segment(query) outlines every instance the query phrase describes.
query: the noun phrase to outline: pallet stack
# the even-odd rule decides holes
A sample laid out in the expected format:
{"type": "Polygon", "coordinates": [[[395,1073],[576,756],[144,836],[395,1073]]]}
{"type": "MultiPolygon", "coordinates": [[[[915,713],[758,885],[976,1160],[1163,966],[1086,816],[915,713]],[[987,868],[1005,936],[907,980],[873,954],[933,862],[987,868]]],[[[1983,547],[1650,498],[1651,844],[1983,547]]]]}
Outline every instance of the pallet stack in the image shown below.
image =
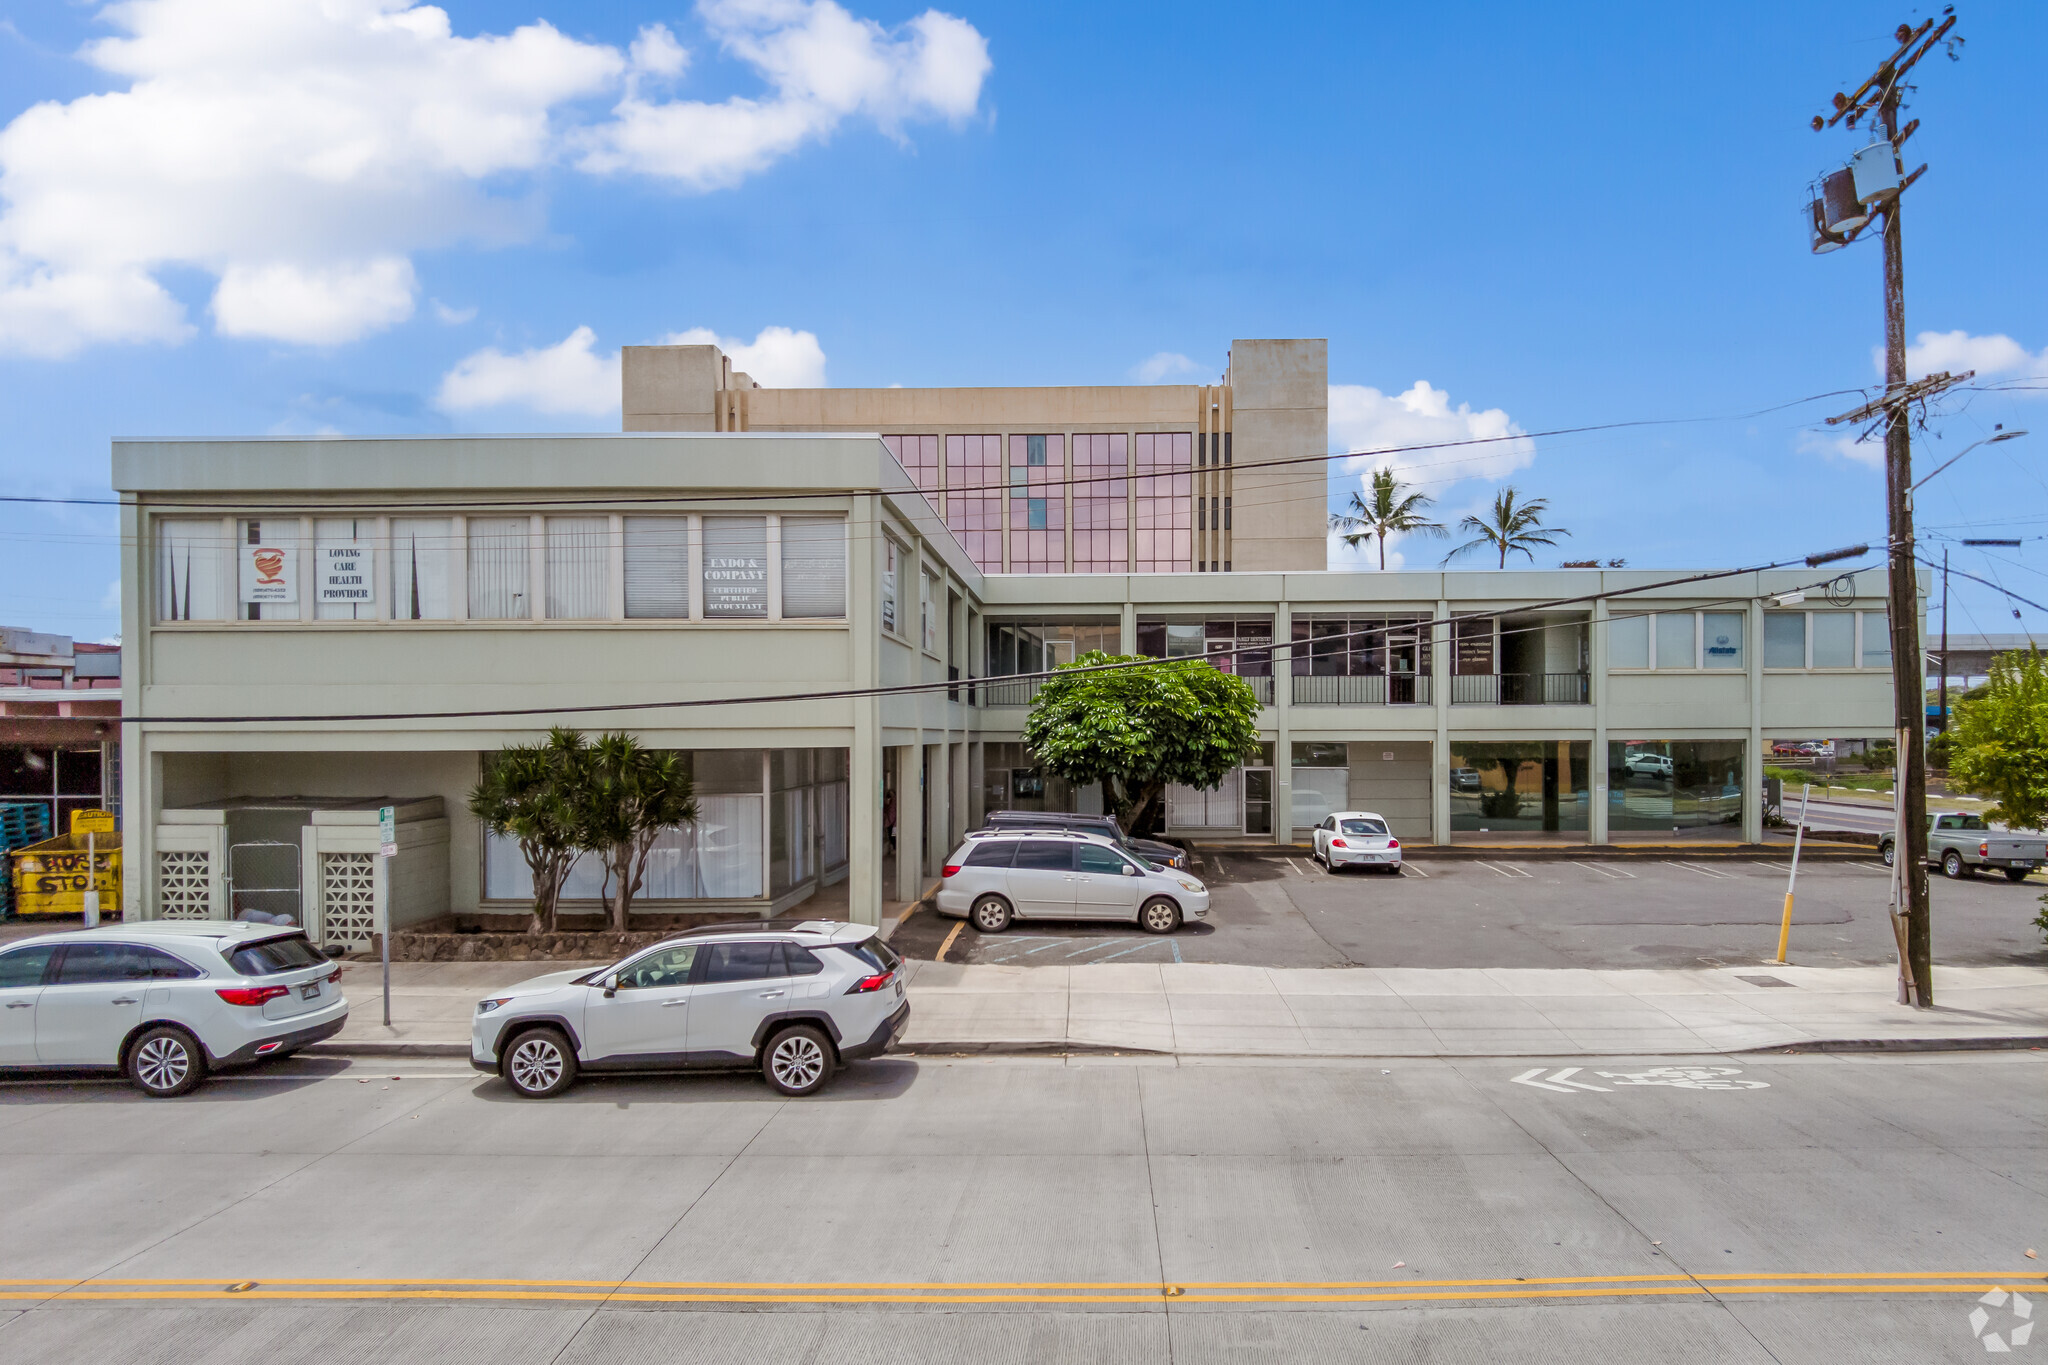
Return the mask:
{"type": "MultiPolygon", "coordinates": [[[[0,802],[0,856],[14,849],[51,838],[49,809],[44,803],[0,802]]],[[[12,876],[0,876],[0,913],[10,916],[14,913],[12,876]]]]}

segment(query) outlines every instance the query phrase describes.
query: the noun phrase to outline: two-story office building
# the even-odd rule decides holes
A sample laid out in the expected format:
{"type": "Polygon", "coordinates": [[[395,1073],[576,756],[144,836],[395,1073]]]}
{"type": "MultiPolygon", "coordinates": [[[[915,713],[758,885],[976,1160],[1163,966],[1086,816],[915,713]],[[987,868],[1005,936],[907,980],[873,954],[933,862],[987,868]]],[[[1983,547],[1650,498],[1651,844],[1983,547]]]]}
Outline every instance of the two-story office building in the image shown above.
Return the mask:
{"type": "MultiPolygon", "coordinates": [[[[644,910],[843,914],[869,922],[919,895],[961,833],[996,806],[1088,807],[1100,797],[1039,772],[1020,739],[1036,673],[1092,648],[1165,657],[1213,653],[1259,694],[1261,745],[1217,790],[1170,792],[1167,832],[1196,839],[1294,841],[1335,808],[1379,809],[1409,842],[1757,840],[1762,756],[1772,738],[1888,734],[1892,715],[1880,574],[1786,610],[1772,599],[1817,575],[1786,571],[1650,589],[1675,573],[1588,571],[1326,573],[1321,464],[1289,462],[1321,447],[1321,343],[1236,343],[1225,385],[1102,390],[784,391],[754,388],[708,346],[627,353],[627,433],[557,437],[315,438],[118,442],[113,457],[124,513],[127,912],[147,917],[291,911],[327,941],[361,943],[381,915],[400,925],[445,913],[520,909],[530,889],[517,851],[485,837],[464,806],[486,754],[561,724],[622,729],[689,757],[701,818],[662,838],[637,905],[644,910]]],[[[596,907],[598,874],[578,869],[568,905],[596,907]]]]}

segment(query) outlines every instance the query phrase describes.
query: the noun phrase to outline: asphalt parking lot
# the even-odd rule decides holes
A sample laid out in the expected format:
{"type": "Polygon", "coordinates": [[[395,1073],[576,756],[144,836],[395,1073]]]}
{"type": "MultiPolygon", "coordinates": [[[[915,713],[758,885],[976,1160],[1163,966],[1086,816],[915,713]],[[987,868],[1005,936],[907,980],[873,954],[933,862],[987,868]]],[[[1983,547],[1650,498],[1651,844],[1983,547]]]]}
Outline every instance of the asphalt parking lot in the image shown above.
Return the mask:
{"type": "MultiPolygon", "coordinates": [[[[1073,966],[1091,962],[1203,962],[1285,967],[1674,968],[1751,964],[1774,958],[1788,866],[1784,860],[1707,858],[1411,859],[1400,876],[1354,872],[1332,875],[1301,857],[1208,854],[1196,871],[1213,890],[1210,918],[1164,938],[1142,934],[1135,926],[1033,920],[991,937],[924,907],[903,923],[891,942],[911,957],[970,963],[1073,966]]],[[[1800,871],[1789,961],[1810,966],[1876,966],[1895,960],[1887,909],[1889,873],[1875,861],[1808,863],[1800,871]]],[[[2000,877],[1953,882],[1933,877],[1935,961],[1955,965],[2048,965],[2048,948],[2032,923],[2048,880],[2039,874],[2016,886],[2000,877]]]]}

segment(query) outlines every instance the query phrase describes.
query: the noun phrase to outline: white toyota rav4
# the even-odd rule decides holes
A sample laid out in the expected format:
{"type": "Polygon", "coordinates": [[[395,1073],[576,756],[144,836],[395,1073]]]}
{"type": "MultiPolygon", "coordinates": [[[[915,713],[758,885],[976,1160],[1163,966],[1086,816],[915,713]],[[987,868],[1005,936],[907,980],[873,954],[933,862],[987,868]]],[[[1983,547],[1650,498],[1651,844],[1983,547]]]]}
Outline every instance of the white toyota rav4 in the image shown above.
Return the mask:
{"type": "Polygon", "coordinates": [[[187,1092],[210,1071],[283,1056],[342,1030],[349,1006],[339,987],[341,968],[318,952],[298,929],[229,921],[149,921],[19,939],[0,952],[0,1069],[122,1070],[146,1094],[163,1097],[187,1092]]]}
{"type": "Polygon", "coordinates": [[[732,924],[686,932],[601,969],[559,972],[533,978],[479,1000],[473,1022],[471,1066],[502,1075],[516,1094],[536,1098],[556,1095],[571,1085],[579,1072],[760,1068],[770,1084],[787,1095],[806,1095],[822,1087],[842,1062],[880,1055],[899,1037],[909,1018],[900,957],[868,926],[829,921],[732,924]]]}

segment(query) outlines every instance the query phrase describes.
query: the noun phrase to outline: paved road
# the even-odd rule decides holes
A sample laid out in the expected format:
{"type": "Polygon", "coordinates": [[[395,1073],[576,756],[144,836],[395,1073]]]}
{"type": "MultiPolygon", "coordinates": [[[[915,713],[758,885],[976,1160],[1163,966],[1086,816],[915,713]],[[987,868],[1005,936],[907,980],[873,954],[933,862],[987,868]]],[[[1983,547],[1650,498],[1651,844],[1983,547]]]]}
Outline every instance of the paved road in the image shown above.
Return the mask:
{"type": "MultiPolygon", "coordinates": [[[[1210,856],[1197,871],[1213,887],[1212,917],[1165,939],[1144,935],[1129,925],[1034,921],[992,937],[967,928],[951,938],[947,962],[1068,965],[1100,961],[1187,961],[1269,966],[1681,968],[1754,964],[1775,956],[1787,871],[1786,861],[1729,859],[1411,860],[1401,877],[1355,872],[1333,876],[1301,858],[1210,856]]],[[[1880,965],[1896,960],[1886,912],[1890,873],[1874,860],[1807,864],[1800,872],[1791,950],[1793,962],[1811,966],[1880,965]]],[[[2048,947],[2032,923],[2048,879],[2039,874],[2018,886],[1998,878],[1933,881],[1935,961],[1952,965],[2048,965],[2048,947]]],[[[912,957],[933,958],[958,923],[922,909],[891,940],[912,957]]]]}
{"type": "MultiPolygon", "coordinates": [[[[561,1365],[636,1359],[865,1362],[1614,1361],[1906,1361],[1982,1359],[1969,1313],[1994,1286],[2048,1296],[2032,1247],[2048,1249],[2048,1062],[2038,1053],[1864,1059],[1772,1057],[1676,1062],[1393,1061],[1339,1065],[893,1059],[859,1065],[819,1100],[784,1102],[752,1078],[641,1078],[590,1083],[555,1104],[517,1102],[496,1082],[421,1064],[386,1071],[298,1061],[167,1103],[97,1083],[0,1085],[1,1360],[146,1362],[449,1361],[561,1365]]],[[[1984,1318],[1986,1332],[2015,1326],[2010,1299],[1984,1318]]]]}

